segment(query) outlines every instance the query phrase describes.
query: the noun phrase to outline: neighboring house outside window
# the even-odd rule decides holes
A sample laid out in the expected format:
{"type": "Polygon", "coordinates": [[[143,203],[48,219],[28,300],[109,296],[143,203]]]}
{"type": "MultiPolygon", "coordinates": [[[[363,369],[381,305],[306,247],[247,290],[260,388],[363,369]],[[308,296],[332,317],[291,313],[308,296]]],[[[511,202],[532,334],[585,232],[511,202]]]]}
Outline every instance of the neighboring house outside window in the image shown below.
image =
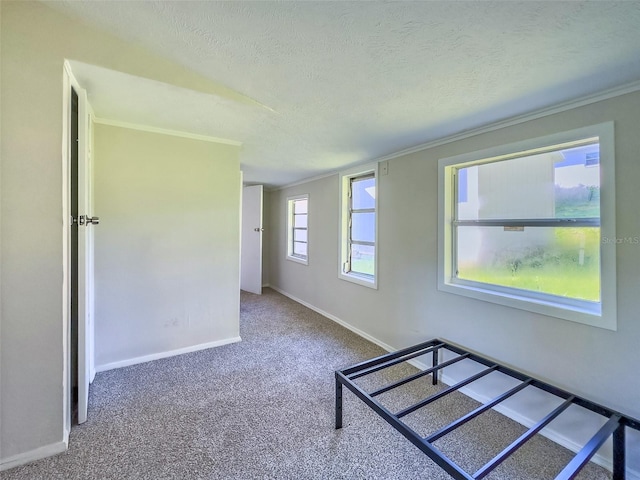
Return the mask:
{"type": "Polygon", "coordinates": [[[613,137],[613,124],[604,124],[573,131],[440,160],[440,242],[439,289],[446,291],[610,329],[616,329],[615,262],[615,242],[607,242],[615,237],[615,219],[613,137]]]}
{"type": "Polygon", "coordinates": [[[377,289],[377,164],[359,168],[355,170],[341,174],[340,179],[341,205],[341,249],[339,278],[377,289]]]}
{"type": "Polygon", "coordinates": [[[308,217],[309,195],[305,194],[287,198],[287,205],[288,212],[287,217],[287,259],[308,265],[308,217]]]}

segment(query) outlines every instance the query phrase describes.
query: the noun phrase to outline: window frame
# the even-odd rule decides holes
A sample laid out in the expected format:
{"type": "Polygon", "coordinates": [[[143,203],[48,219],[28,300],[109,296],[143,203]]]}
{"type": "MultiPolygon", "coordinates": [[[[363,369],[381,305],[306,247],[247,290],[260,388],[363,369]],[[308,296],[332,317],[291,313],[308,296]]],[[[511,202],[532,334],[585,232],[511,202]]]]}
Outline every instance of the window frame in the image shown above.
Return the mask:
{"type": "Polygon", "coordinates": [[[606,241],[615,238],[615,187],[614,126],[613,121],[572,130],[445,158],[439,159],[438,234],[438,290],[559,318],[615,331],[617,327],[616,308],[616,242],[606,241]],[[600,273],[601,298],[599,303],[559,297],[553,295],[455,278],[454,272],[456,251],[455,222],[461,223],[456,219],[456,187],[453,172],[462,167],[508,160],[553,150],[557,147],[568,148],[564,145],[594,137],[598,138],[600,153],[600,273]]]}
{"type": "Polygon", "coordinates": [[[340,189],[340,239],[339,254],[338,277],[343,280],[374,289],[378,289],[378,253],[379,249],[378,238],[379,220],[378,216],[379,194],[379,186],[378,163],[363,165],[340,173],[339,177],[340,189]],[[349,271],[345,271],[345,265],[350,262],[351,243],[350,226],[350,209],[351,204],[350,189],[352,180],[358,178],[365,178],[371,176],[375,179],[375,186],[376,192],[373,212],[368,211],[375,214],[375,239],[373,243],[374,251],[374,274],[370,275],[349,271]]]}
{"type": "Polygon", "coordinates": [[[309,194],[301,194],[287,197],[287,242],[286,259],[298,263],[305,265],[309,265],[309,204],[309,194]],[[307,253],[305,256],[294,253],[294,231],[296,230],[294,218],[295,214],[295,202],[301,200],[307,200],[307,225],[305,229],[307,232],[307,253]]]}

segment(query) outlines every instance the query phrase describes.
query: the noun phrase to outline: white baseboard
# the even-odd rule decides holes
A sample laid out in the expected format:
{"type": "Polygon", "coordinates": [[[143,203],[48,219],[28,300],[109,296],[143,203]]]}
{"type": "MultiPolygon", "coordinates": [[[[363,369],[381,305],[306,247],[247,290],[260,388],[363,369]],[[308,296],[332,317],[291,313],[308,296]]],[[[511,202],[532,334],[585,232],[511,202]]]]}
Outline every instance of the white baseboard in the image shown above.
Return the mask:
{"type": "Polygon", "coordinates": [[[262,288],[271,288],[270,284],[268,283],[263,283],[262,286],[262,288]]]}
{"type": "Polygon", "coordinates": [[[67,450],[68,446],[68,436],[67,439],[32,450],[3,459],[0,460],[0,471],[3,471],[51,456],[61,453],[67,450]]]}
{"type": "MultiPolygon", "coordinates": [[[[332,320],[360,336],[379,346],[390,353],[399,349],[392,347],[361,330],[352,326],[343,320],[308,303],[272,285],[270,288],[316,312],[332,320]]],[[[563,435],[559,432],[547,427],[541,434],[552,441],[569,450],[576,453],[580,450],[582,446],[563,435]]],[[[515,421],[528,428],[538,422],[510,408],[498,405],[494,409],[505,416],[515,421]]],[[[610,455],[605,456],[597,452],[592,458],[591,461],[612,472],[612,459],[610,455]]],[[[481,394],[468,387],[464,387],[458,391],[481,403],[487,403],[491,398],[481,394]]],[[[628,480],[640,480],[640,472],[627,468],[626,476],[628,480]]],[[[410,360],[409,363],[421,370],[425,370],[431,366],[426,365],[416,360],[410,360]]],[[[452,385],[458,382],[454,379],[442,374],[441,381],[448,385],[452,385]]]]}
{"type": "Polygon", "coordinates": [[[241,338],[238,336],[227,339],[200,344],[173,350],[123,360],[104,364],[96,366],[96,372],[101,372],[110,370],[148,362],[155,360],[171,357],[187,353],[190,353],[224,345],[240,342],[241,338]]]}
{"type": "Polygon", "coordinates": [[[298,298],[272,285],[270,288],[285,296],[326,317],[337,323],[360,336],[379,346],[388,352],[398,350],[394,348],[363,331],[349,324],[343,320],[298,298]]]}

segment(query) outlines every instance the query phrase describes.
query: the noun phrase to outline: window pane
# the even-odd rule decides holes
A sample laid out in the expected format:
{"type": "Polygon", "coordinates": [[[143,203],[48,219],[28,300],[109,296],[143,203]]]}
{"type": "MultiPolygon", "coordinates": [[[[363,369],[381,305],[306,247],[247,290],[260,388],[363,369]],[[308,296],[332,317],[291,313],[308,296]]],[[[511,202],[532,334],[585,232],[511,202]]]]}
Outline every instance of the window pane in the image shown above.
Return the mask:
{"type": "Polygon", "coordinates": [[[512,231],[505,231],[504,227],[470,227],[457,227],[457,276],[461,279],[590,301],[600,301],[600,229],[596,227],[575,227],[571,228],[549,227],[526,227],[522,230],[512,231]]]}
{"type": "Polygon", "coordinates": [[[599,143],[594,143],[589,145],[559,150],[547,153],[527,156],[509,160],[466,167],[458,170],[457,181],[457,202],[458,220],[495,219],[581,218],[592,217],[599,217],[600,205],[599,143]]]}
{"type": "Polygon", "coordinates": [[[375,242],[375,213],[352,213],[352,217],[351,240],[358,241],[375,242]]]}
{"type": "Polygon", "coordinates": [[[293,249],[293,253],[294,255],[307,256],[307,243],[294,242],[293,249]]]}
{"type": "Polygon", "coordinates": [[[307,226],[307,217],[306,213],[301,215],[294,215],[294,227],[297,228],[306,228],[307,226]]]}
{"type": "Polygon", "coordinates": [[[375,247],[363,245],[351,245],[351,268],[352,272],[364,274],[373,276],[375,272],[375,265],[374,261],[375,257],[375,247]]]}
{"type": "Polygon", "coordinates": [[[555,190],[555,218],[583,218],[600,216],[600,192],[599,143],[575,148],[563,150],[563,161],[556,163],[554,168],[555,190]]]}
{"type": "Polygon", "coordinates": [[[308,204],[308,200],[306,199],[302,199],[300,200],[294,200],[294,213],[297,214],[306,214],[307,212],[308,204]]]}
{"type": "Polygon", "coordinates": [[[357,210],[360,209],[364,209],[375,208],[375,194],[376,196],[375,178],[371,177],[363,179],[356,178],[352,179],[352,208],[357,210]]]}
{"type": "Polygon", "coordinates": [[[307,242],[307,235],[308,233],[306,229],[302,230],[297,229],[295,230],[294,231],[294,241],[297,242],[301,241],[302,242],[307,242]]]}

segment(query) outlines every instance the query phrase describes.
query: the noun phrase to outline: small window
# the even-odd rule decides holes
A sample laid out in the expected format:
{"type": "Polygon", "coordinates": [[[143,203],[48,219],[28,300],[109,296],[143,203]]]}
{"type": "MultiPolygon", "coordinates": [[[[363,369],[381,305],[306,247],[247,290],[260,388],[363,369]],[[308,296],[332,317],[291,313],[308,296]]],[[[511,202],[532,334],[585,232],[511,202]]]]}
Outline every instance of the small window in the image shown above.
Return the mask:
{"type": "Polygon", "coordinates": [[[287,229],[288,233],[287,250],[287,259],[308,265],[308,209],[309,197],[307,194],[288,198],[287,206],[288,210],[288,224],[287,229]]]}
{"type": "Polygon", "coordinates": [[[613,136],[611,123],[480,152],[440,160],[441,192],[441,258],[439,288],[443,290],[615,330],[615,251],[602,240],[615,237],[613,186],[613,167],[613,136]]]}
{"type": "Polygon", "coordinates": [[[341,249],[340,278],[371,287],[377,288],[377,218],[377,191],[376,181],[377,165],[363,170],[359,170],[355,173],[346,173],[341,176],[341,249]]]}

